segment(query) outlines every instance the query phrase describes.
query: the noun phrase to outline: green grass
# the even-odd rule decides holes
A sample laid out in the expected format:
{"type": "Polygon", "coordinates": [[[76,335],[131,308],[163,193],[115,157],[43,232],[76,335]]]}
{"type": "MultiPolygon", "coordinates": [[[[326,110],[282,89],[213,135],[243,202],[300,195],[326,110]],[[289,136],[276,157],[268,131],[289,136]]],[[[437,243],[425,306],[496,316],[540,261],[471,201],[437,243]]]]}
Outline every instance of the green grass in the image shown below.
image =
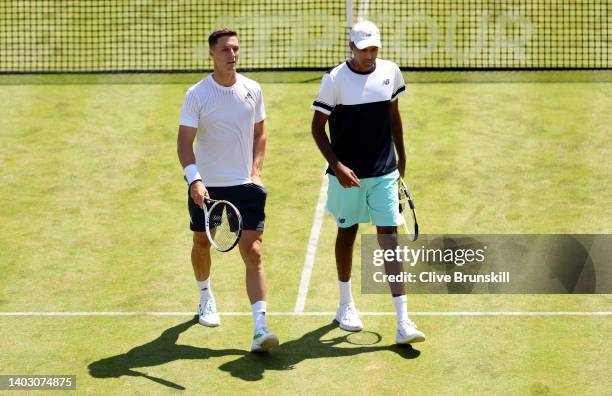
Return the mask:
{"type": "Polygon", "coordinates": [[[145,317],[99,318],[27,318],[3,320],[3,327],[10,326],[15,335],[3,347],[3,365],[14,372],[76,374],[78,393],[103,394],[166,394],[183,387],[190,394],[206,393],[220,394],[235,393],[258,394],[269,392],[286,395],[299,393],[362,394],[415,393],[429,395],[452,395],[460,393],[513,395],[524,394],[607,394],[611,389],[606,380],[611,362],[606,335],[612,330],[611,321],[607,318],[425,318],[419,320],[420,324],[435,334],[435,339],[414,349],[396,347],[391,343],[390,318],[366,317],[367,328],[383,337],[382,343],[370,346],[355,346],[346,342],[346,333],[334,327],[328,317],[291,318],[270,317],[269,322],[284,338],[283,344],[272,354],[265,356],[249,354],[244,325],[245,318],[227,317],[219,329],[203,329],[188,318],[157,318],[145,317]],[[36,347],[22,344],[24,338],[32,341],[36,347]],[[561,337],[578,332],[582,337],[561,337]]]}
{"type": "MultiPolygon", "coordinates": [[[[125,81],[110,83],[105,76],[87,76],[81,81],[45,83],[43,79],[28,85],[3,85],[0,95],[0,145],[0,270],[0,311],[192,311],[197,298],[189,257],[190,242],[185,188],[175,150],[178,113],[185,91],[193,81],[130,84],[125,81]]],[[[282,347],[266,358],[247,354],[252,322],[249,316],[224,316],[222,327],[209,330],[187,322],[190,317],[0,317],[1,374],[76,374],[78,393],[161,394],[179,386],[194,394],[210,388],[219,393],[328,393],[519,394],[606,394],[612,391],[606,379],[611,356],[606,336],[611,331],[609,317],[414,317],[430,339],[412,350],[393,347],[394,319],[389,316],[365,316],[366,328],[383,336],[381,343],[359,350],[338,337],[336,346],[320,342],[345,335],[324,316],[270,316],[270,327],[281,336],[282,347]]],[[[411,84],[400,102],[408,154],[408,175],[425,233],[610,233],[612,187],[609,172],[612,83],[511,82],[448,83],[442,82],[411,84]]],[[[264,248],[270,288],[269,307],[274,312],[293,311],[324,163],[309,134],[310,104],[318,91],[318,81],[298,83],[316,77],[296,75],[293,83],[263,83],[269,138],[263,178],[269,192],[264,248]]],[[[414,311],[612,311],[611,295],[413,295],[408,306],[414,311]]],[[[335,228],[327,215],[321,233],[305,311],[334,311],[337,293],[333,248],[335,228]]],[[[213,284],[220,311],[248,312],[243,266],[237,252],[214,255],[213,284]]],[[[389,296],[359,294],[359,258],[355,256],[354,282],[357,304],[364,311],[393,311],[389,296]]]]}

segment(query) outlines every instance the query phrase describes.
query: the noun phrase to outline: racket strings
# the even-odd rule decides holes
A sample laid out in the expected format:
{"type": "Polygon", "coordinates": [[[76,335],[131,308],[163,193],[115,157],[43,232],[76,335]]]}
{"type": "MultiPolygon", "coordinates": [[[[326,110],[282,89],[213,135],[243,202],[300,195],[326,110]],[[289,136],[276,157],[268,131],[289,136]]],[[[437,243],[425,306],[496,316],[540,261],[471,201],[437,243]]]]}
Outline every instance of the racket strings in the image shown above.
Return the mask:
{"type": "Polygon", "coordinates": [[[234,208],[222,202],[214,204],[210,211],[209,218],[211,231],[211,235],[215,244],[222,250],[231,248],[234,244],[240,233],[240,217],[234,208]]]}

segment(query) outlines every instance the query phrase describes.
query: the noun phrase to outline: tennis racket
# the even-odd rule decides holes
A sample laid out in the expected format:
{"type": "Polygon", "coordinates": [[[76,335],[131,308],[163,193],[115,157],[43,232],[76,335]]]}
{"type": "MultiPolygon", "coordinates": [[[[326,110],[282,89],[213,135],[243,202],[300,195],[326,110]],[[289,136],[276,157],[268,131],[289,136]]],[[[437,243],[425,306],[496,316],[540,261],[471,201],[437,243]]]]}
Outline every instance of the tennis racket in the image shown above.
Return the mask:
{"type": "Polygon", "coordinates": [[[242,218],[240,212],[231,202],[223,200],[216,200],[205,198],[203,208],[205,216],[205,228],[206,234],[212,246],[217,250],[221,252],[227,252],[234,248],[238,242],[240,238],[242,230],[242,218]]]}
{"type": "Polygon", "coordinates": [[[419,229],[413,200],[406,184],[401,177],[398,180],[399,206],[399,210],[404,220],[403,225],[403,229],[412,242],[418,240],[419,229]]]}

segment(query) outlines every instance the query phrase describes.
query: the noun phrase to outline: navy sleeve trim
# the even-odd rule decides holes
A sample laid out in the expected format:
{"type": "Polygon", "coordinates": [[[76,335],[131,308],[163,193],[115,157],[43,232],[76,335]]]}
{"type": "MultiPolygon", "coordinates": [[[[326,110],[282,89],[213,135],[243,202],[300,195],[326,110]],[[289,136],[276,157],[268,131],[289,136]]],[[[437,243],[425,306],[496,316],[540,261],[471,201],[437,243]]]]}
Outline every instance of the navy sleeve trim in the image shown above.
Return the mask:
{"type": "Polygon", "coordinates": [[[398,94],[404,91],[405,91],[405,86],[400,87],[392,96],[391,99],[395,98],[398,94]]]}
{"type": "Polygon", "coordinates": [[[333,107],[319,101],[314,101],[313,104],[313,106],[322,108],[331,112],[333,109],[333,107]]]}

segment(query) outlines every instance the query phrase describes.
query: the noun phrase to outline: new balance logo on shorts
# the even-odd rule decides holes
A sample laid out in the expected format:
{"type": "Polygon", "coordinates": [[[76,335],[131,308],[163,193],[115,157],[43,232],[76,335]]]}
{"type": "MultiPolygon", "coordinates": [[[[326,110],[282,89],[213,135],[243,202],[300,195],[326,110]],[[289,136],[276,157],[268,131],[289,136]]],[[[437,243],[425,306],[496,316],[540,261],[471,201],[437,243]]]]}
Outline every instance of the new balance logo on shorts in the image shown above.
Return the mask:
{"type": "Polygon", "coordinates": [[[338,221],[339,223],[344,224],[345,223],[345,219],[343,218],[342,218],[338,219],[338,221]]]}
{"type": "Polygon", "coordinates": [[[383,85],[389,85],[390,83],[390,79],[386,79],[383,81],[383,85]]]}

